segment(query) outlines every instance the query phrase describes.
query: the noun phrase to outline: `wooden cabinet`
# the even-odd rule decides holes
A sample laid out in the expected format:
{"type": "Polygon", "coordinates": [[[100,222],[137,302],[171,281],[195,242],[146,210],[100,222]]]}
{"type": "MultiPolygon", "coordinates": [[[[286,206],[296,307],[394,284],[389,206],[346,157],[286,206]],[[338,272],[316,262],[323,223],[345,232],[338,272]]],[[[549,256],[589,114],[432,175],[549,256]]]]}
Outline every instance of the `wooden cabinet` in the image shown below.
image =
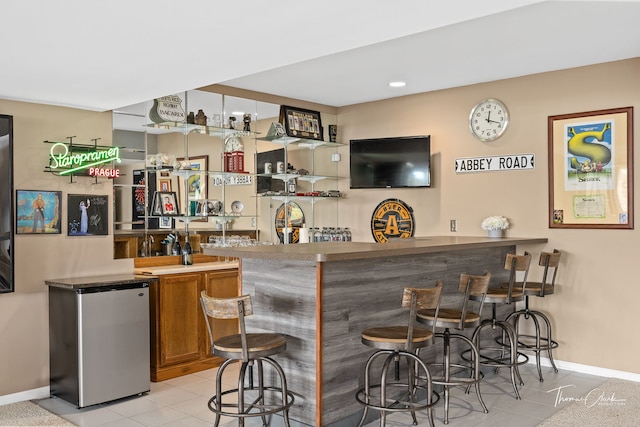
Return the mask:
{"type": "MultiPolygon", "coordinates": [[[[210,355],[210,343],[199,299],[202,290],[206,290],[209,295],[221,297],[237,296],[239,292],[238,273],[236,269],[161,275],[150,284],[151,346],[151,381],[160,381],[219,366],[224,360],[210,355]]],[[[238,332],[237,320],[214,322],[215,338],[238,332]]]]}

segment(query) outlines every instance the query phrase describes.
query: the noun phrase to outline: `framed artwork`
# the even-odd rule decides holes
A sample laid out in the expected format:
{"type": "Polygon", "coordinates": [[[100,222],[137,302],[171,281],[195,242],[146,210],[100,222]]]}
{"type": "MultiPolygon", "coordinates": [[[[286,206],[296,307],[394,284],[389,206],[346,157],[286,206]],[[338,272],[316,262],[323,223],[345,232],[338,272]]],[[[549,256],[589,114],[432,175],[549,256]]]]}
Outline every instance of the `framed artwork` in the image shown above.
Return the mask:
{"type": "MultiPolygon", "coordinates": [[[[208,198],[208,155],[191,157],[188,160],[190,164],[189,168],[176,172],[178,175],[178,188],[179,194],[185,202],[181,212],[186,216],[190,215],[189,209],[192,201],[196,201],[208,198]],[[201,171],[199,173],[193,171],[201,171]],[[184,196],[186,191],[186,199],[184,196]]],[[[187,160],[184,158],[178,158],[177,161],[182,161],[187,160]]],[[[207,221],[205,220],[193,220],[196,221],[207,221]]]]}
{"type": "Polygon", "coordinates": [[[633,107],[611,109],[552,116],[548,117],[549,187],[549,209],[548,216],[550,228],[585,228],[634,229],[633,200],[633,107]]]}
{"type": "Polygon", "coordinates": [[[107,235],[109,222],[108,214],[109,210],[108,195],[67,194],[67,204],[68,236],[80,236],[107,235]]]}
{"type": "Polygon", "coordinates": [[[61,234],[61,201],[62,193],[58,191],[32,190],[16,190],[16,234],[61,234]]]}
{"type": "Polygon", "coordinates": [[[154,213],[159,211],[159,215],[164,216],[175,216],[180,214],[179,204],[175,192],[155,192],[155,202],[154,213]]]}
{"type": "Polygon", "coordinates": [[[280,122],[284,124],[285,129],[288,136],[293,137],[317,140],[323,141],[323,131],[320,112],[282,105],[280,111],[280,122]]]}
{"type": "Polygon", "coordinates": [[[159,219],[159,228],[164,229],[169,229],[173,228],[173,220],[171,217],[167,216],[161,216],[159,219]]]}
{"type": "Polygon", "coordinates": [[[171,179],[159,179],[159,183],[158,187],[159,191],[165,192],[169,192],[172,191],[171,179]]]}

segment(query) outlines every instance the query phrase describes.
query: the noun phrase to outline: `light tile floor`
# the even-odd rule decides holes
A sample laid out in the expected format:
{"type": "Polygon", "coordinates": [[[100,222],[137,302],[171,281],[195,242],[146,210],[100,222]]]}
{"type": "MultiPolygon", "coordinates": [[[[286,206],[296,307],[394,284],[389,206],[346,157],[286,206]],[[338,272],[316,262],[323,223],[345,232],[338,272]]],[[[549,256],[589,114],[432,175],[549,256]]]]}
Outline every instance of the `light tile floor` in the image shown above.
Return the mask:
{"type": "MultiPolygon", "coordinates": [[[[520,367],[525,385],[519,388],[522,400],[515,400],[507,369],[502,369],[498,374],[485,370],[485,378],[481,384],[482,396],[489,410],[488,414],[483,413],[473,390],[467,396],[462,388],[453,388],[449,416],[449,426],[517,426],[522,427],[535,426],[555,413],[570,402],[556,404],[557,388],[563,387],[564,396],[581,397],[602,383],[607,378],[560,370],[556,375],[550,368],[543,368],[544,382],[538,382],[535,366],[530,364],[520,367]]],[[[79,426],[124,427],[158,426],[183,427],[211,426],[215,417],[208,409],[207,402],[213,391],[216,369],[213,369],[157,383],[151,383],[151,391],[147,395],[81,409],[58,398],[47,398],[34,401],[39,405],[79,426]]],[[[388,416],[387,427],[408,426],[412,424],[410,415],[401,413],[388,416]]],[[[434,416],[436,426],[443,426],[443,401],[436,405],[434,416]]],[[[425,414],[418,414],[418,426],[429,426],[428,420],[425,414]]],[[[221,425],[235,425],[236,421],[232,419],[223,419],[221,425]]],[[[378,426],[379,422],[371,422],[367,427],[378,426]]],[[[247,425],[259,425],[260,423],[247,422],[247,425]]],[[[280,417],[275,417],[274,421],[282,422],[280,417]]]]}

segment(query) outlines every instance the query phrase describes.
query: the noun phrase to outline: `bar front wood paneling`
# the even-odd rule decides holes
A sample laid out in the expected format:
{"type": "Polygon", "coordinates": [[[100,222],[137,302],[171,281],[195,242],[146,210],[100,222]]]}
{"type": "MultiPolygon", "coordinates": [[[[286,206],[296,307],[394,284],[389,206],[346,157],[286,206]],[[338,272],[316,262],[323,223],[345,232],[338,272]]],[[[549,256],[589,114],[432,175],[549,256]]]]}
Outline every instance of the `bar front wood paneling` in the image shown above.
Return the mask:
{"type": "MultiPolygon", "coordinates": [[[[268,246],[245,249],[211,249],[210,255],[227,252],[242,259],[242,292],[251,294],[254,301],[254,315],[246,319],[250,331],[278,332],[287,335],[287,352],[277,356],[285,371],[290,389],[296,394],[296,401],[291,410],[291,418],[303,424],[329,426],[351,425],[361,415],[362,407],[355,399],[355,392],[363,383],[362,373],[367,359],[372,351],[360,342],[360,332],[368,327],[405,323],[407,312],[400,307],[402,288],[406,286],[431,287],[439,279],[444,281],[443,306],[458,304],[457,285],[460,273],[482,274],[486,268],[492,273],[492,285],[509,280],[504,265],[506,254],[516,252],[516,244],[546,243],[546,239],[485,239],[481,238],[457,239],[459,245],[445,239],[435,238],[429,247],[412,242],[381,245],[338,243],[268,246]],[[364,248],[367,253],[357,253],[364,248]]],[[[438,342],[421,353],[425,360],[432,360],[442,349],[438,342]]],[[[498,316],[506,316],[514,307],[499,307],[498,316]]],[[[483,317],[490,317],[492,307],[486,306],[483,317]]]]}

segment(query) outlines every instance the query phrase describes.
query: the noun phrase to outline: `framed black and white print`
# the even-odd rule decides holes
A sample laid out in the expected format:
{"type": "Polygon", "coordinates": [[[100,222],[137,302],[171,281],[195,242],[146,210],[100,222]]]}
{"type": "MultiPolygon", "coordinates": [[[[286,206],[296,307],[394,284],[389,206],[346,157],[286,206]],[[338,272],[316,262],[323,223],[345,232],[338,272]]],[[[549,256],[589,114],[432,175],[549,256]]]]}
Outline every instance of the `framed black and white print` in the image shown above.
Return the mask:
{"type": "Polygon", "coordinates": [[[104,195],[78,194],[67,194],[67,210],[68,236],[89,236],[108,235],[109,220],[108,215],[109,211],[108,196],[104,195]]]}

